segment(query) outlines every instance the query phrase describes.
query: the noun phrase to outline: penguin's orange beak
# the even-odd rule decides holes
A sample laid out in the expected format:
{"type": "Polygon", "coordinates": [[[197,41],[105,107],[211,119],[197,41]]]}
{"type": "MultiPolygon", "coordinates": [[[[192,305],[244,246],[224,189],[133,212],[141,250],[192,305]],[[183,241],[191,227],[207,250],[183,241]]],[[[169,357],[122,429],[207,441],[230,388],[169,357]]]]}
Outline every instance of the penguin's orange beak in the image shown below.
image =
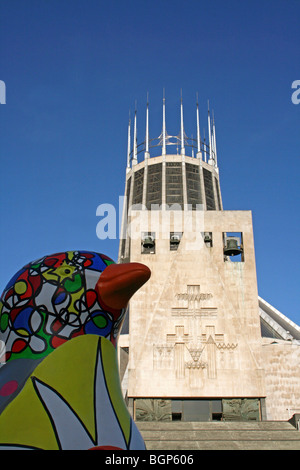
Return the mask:
{"type": "Polygon", "coordinates": [[[105,268],[98,281],[95,288],[98,294],[107,306],[113,309],[120,309],[125,308],[133,294],[147,282],[151,275],[150,269],[146,266],[140,263],[126,263],[122,264],[112,264],[105,268]]]}

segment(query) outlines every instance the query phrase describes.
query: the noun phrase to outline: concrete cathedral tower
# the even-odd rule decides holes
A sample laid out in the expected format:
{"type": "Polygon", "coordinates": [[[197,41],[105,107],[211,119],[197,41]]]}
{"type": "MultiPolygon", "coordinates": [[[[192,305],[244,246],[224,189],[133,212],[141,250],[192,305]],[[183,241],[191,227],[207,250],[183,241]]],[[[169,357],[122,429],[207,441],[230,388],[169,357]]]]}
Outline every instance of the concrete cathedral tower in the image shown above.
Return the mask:
{"type": "MultiPolygon", "coordinates": [[[[132,144],[131,139],[132,129],[129,121],[125,198],[119,254],[119,262],[135,261],[145,263],[152,271],[151,279],[134,297],[130,303],[129,322],[124,326],[119,345],[122,385],[135,420],[252,420],[271,419],[282,419],[266,377],[266,351],[262,347],[262,315],[264,319],[265,331],[272,331],[268,339],[274,339],[275,322],[282,330],[278,340],[288,341],[283,332],[290,335],[296,347],[297,360],[291,374],[297,373],[297,362],[300,357],[300,328],[281,315],[270,312],[258,296],[251,211],[223,210],[218,164],[215,123],[208,107],[207,126],[207,140],[201,136],[198,97],[195,108],[196,139],[187,137],[184,127],[183,101],[181,97],[178,113],[180,120],[180,133],[174,136],[168,134],[166,128],[166,101],[164,95],[162,110],[162,132],[157,139],[149,139],[149,104],[147,99],[145,140],[139,145],[137,139],[137,110],[134,115],[132,144]],[[280,315],[287,321],[289,330],[278,321],[280,315]]],[[[300,394],[292,391],[288,407],[300,407],[300,394]]]]}

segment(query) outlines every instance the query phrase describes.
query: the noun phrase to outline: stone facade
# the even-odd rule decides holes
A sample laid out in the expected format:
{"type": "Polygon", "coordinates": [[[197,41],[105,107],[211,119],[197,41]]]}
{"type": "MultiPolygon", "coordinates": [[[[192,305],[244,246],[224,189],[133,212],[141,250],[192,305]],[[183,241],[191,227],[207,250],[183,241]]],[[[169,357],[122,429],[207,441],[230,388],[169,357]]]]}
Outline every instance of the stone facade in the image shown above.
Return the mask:
{"type": "Polygon", "coordinates": [[[289,420],[295,414],[300,413],[300,344],[292,341],[276,340],[267,338],[263,338],[262,353],[262,358],[265,370],[266,398],[267,416],[269,420],[289,420]]]}
{"type": "MultiPolygon", "coordinates": [[[[257,287],[251,211],[205,211],[200,214],[191,210],[188,229],[199,224],[199,231],[184,230],[177,251],[170,251],[170,237],[155,236],[155,253],[147,254],[142,253],[140,236],[131,240],[131,260],[146,264],[152,271],[151,279],[132,300],[130,306],[129,333],[128,397],[194,397],[265,397],[264,371],[262,367],[260,322],[258,312],[257,287]],[[223,236],[228,232],[240,232],[243,238],[243,261],[235,262],[224,258],[223,236]],[[212,246],[207,247],[201,234],[205,232],[212,233],[212,246]]],[[[136,234],[144,224],[143,216],[148,216],[141,213],[132,215],[132,228],[136,234]]],[[[161,225],[159,221],[157,226],[152,226],[150,231],[156,234],[161,225]]],[[[164,211],[160,211],[158,216],[165,217],[164,211]]],[[[170,233],[175,228],[171,224],[170,233]]]]}
{"type": "Polygon", "coordinates": [[[168,420],[172,418],[170,400],[206,400],[211,398],[223,400],[224,417],[228,407],[233,406],[231,416],[241,413],[237,409],[246,398],[250,404],[257,398],[259,402],[259,419],[286,420],[300,409],[300,345],[298,341],[287,341],[262,337],[259,311],[252,220],[251,211],[191,211],[182,223],[182,235],[176,250],[171,249],[170,233],[178,233],[178,219],[171,220],[174,214],[158,211],[153,219],[150,211],[136,211],[131,213],[130,261],[145,263],[152,271],[151,280],[130,300],[129,335],[121,336],[120,347],[129,347],[129,360],[126,373],[126,396],[136,403],[136,412],[143,416],[144,411],[139,411],[142,403],[152,403],[153,409],[168,409],[169,414],[159,412],[168,420]],[[238,232],[242,239],[243,256],[236,263],[233,258],[224,256],[224,234],[238,232]],[[155,247],[152,253],[143,253],[141,234],[145,227],[155,236],[155,247]],[[211,244],[205,244],[204,233],[211,234],[211,244]],[[161,222],[166,216],[168,224],[161,222]]]}

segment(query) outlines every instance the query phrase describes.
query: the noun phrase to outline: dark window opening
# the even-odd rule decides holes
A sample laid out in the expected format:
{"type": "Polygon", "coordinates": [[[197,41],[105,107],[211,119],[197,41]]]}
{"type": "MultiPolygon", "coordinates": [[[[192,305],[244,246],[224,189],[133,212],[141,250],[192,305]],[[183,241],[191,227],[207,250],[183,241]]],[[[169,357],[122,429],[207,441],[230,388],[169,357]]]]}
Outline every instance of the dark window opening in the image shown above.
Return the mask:
{"type": "Polygon", "coordinates": [[[162,203],[162,164],[154,164],[148,166],[147,188],[146,201],[146,205],[148,210],[152,209],[159,209],[162,203]]]}
{"type": "Polygon", "coordinates": [[[134,178],[133,195],[132,204],[135,205],[142,204],[143,194],[144,171],[144,168],[143,168],[134,173],[134,178]]]}
{"type": "Polygon", "coordinates": [[[219,210],[223,209],[221,207],[221,200],[219,188],[219,183],[217,178],[215,177],[216,192],[217,194],[218,208],[219,210]]]}
{"type": "Polygon", "coordinates": [[[166,205],[178,204],[183,208],[183,196],[182,173],[182,164],[175,162],[166,162],[166,205]]]}
{"type": "Polygon", "coordinates": [[[192,164],[186,163],[185,168],[186,166],[186,176],[187,198],[187,202],[191,205],[193,210],[197,209],[197,204],[202,204],[201,191],[200,181],[199,166],[192,164]]]}
{"type": "Polygon", "coordinates": [[[141,248],[141,253],[144,254],[155,254],[155,232],[144,232],[142,233],[141,248]]]}
{"type": "Polygon", "coordinates": [[[182,232],[171,232],[170,235],[170,251],[175,251],[178,249],[182,235],[182,232]]]}
{"type": "Polygon", "coordinates": [[[213,185],[213,178],[212,173],[208,170],[204,168],[203,169],[203,175],[205,191],[206,203],[207,210],[214,210],[216,209],[215,204],[214,194],[213,185]]]}
{"type": "Polygon", "coordinates": [[[223,245],[224,257],[224,261],[240,262],[244,262],[243,236],[242,232],[224,232],[223,235],[223,245]]]}
{"type": "Polygon", "coordinates": [[[212,232],[202,232],[202,235],[204,243],[207,246],[205,247],[211,248],[213,245],[212,232]]]}
{"type": "Polygon", "coordinates": [[[181,421],[182,417],[182,413],[178,412],[172,412],[172,421],[181,421]]]}
{"type": "Polygon", "coordinates": [[[223,415],[222,413],[212,413],[212,421],[222,421],[223,415]]]}

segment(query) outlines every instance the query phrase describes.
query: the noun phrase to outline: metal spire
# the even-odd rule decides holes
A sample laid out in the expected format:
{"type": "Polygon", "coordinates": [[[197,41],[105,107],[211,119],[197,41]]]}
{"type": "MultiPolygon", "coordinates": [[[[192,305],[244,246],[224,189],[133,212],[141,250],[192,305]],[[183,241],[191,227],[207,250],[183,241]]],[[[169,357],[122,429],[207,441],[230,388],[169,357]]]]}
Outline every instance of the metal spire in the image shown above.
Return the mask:
{"type": "Polygon", "coordinates": [[[212,164],[213,163],[212,156],[212,150],[211,133],[211,122],[210,117],[209,104],[209,100],[208,102],[208,124],[209,142],[209,159],[208,163],[212,164]]]}
{"type": "Polygon", "coordinates": [[[214,117],[214,113],[213,116],[213,145],[214,149],[213,150],[214,152],[215,166],[218,167],[217,159],[217,155],[216,140],[215,124],[214,117]]]}
{"type": "Polygon", "coordinates": [[[183,106],[182,93],[182,89],[181,92],[181,155],[185,155],[184,140],[184,132],[183,115],[183,106]]]}
{"type": "Polygon", "coordinates": [[[127,155],[127,171],[131,170],[130,169],[130,153],[131,129],[131,124],[130,113],[129,111],[129,116],[128,133],[128,138],[127,155]]]}
{"type": "Polygon", "coordinates": [[[162,131],[163,137],[163,142],[162,151],[162,155],[166,155],[166,130],[165,113],[165,90],[163,90],[163,133],[162,131]]]}
{"type": "Polygon", "coordinates": [[[196,110],[197,118],[197,157],[200,158],[202,157],[201,152],[201,145],[200,128],[199,111],[198,96],[198,92],[197,95],[197,112],[196,110]]]}
{"type": "Polygon", "coordinates": [[[193,135],[191,135],[192,149],[192,158],[194,158],[194,152],[193,139],[193,135]]]}
{"type": "Polygon", "coordinates": [[[204,158],[204,159],[207,164],[207,157],[206,146],[205,131],[205,127],[203,130],[204,139],[203,142],[204,158]]]}
{"type": "Polygon", "coordinates": [[[135,104],[135,109],[134,126],[134,136],[133,159],[132,163],[133,165],[137,164],[137,113],[136,106],[135,104]]]}
{"type": "Polygon", "coordinates": [[[147,95],[147,100],[146,117],[146,128],[145,151],[145,158],[147,158],[150,156],[149,151],[149,107],[148,92],[147,95]]]}

